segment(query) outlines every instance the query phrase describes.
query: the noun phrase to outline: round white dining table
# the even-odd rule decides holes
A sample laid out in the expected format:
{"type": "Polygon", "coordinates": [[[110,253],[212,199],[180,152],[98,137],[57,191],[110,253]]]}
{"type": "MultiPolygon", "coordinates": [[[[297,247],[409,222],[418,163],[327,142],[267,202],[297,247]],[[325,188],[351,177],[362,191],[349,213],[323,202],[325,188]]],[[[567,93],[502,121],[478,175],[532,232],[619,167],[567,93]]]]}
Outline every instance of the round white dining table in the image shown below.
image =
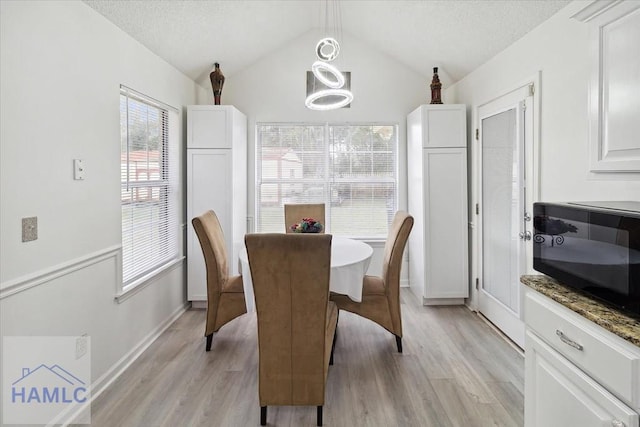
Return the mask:
{"type": "MultiPolygon", "coordinates": [[[[354,301],[361,302],[362,298],[362,289],[363,279],[369,266],[373,251],[371,246],[361,241],[337,236],[332,236],[331,255],[330,291],[347,295],[354,301]]],[[[246,247],[239,251],[239,268],[242,276],[247,312],[255,312],[255,306],[252,279],[246,247]]]]}

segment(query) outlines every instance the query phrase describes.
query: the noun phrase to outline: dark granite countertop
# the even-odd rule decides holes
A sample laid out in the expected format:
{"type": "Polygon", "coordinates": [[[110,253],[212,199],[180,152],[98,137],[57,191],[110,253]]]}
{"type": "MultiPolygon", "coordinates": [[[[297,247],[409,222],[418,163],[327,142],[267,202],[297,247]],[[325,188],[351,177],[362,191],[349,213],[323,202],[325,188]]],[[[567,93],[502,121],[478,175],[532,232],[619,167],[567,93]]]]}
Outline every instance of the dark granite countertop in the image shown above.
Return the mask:
{"type": "Polygon", "coordinates": [[[640,318],[618,311],[618,310],[590,297],[579,291],[563,285],[554,279],[543,275],[527,275],[521,277],[521,282],[526,285],[595,323],[607,330],[619,336],[629,342],[640,347],[640,318]]]}

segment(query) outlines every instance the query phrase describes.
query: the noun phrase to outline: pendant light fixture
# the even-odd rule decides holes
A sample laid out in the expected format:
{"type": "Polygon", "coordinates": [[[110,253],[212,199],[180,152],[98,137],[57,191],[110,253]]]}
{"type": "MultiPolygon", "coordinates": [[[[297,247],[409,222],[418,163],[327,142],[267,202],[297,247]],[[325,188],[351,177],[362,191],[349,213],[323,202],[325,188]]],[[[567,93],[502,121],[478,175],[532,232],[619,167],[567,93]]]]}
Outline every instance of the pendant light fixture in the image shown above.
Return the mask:
{"type": "Polygon", "coordinates": [[[316,45],[315,49],[318,60],[312,64],[312,73],[318,81],[327,87],[313,92],[306,97],[305,104],[307,108],[315,110],[330,110],[344,107],[352,102],[353,98],[353,94],[348,88],[344,88],[346,80],[341,71],[336,67],[329,63],[336,59],[340,52],[340,45],[336,38],[341,36],[341,22],[337,0],[325,0],[325,19],[324,36],[316,45]],[[333,20],[333,34],[329,34],[330,30],[329,22],[330,18],[330,8],[333,20]],[[328,7],[331,1],[332,7],[328,7]]]}

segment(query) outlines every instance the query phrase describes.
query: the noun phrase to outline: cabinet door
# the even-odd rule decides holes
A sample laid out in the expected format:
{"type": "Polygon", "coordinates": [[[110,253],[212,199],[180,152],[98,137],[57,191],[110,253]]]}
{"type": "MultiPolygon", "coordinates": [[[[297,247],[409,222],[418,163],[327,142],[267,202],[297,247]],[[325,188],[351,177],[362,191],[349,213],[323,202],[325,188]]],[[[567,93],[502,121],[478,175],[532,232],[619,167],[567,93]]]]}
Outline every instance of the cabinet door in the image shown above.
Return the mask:
{"type": "Polygon", "coordinates": [[[466,148],[423,149],[424,187],[424,207],[425,263],[424,270],[426,275],[425,290],[425,298],[467,298],[469,289],[468,274],[468,248],[467,185],[466,148]]]}
{"type": "Polygon", "coordinates": [[[188,107],[187,122],[187,148],[231,148],[232,142],[230,137],[231,133],[231,128],[230,123],[233,112],[232,107],[228,106],[193,105],[188,107]]]}
{"type": "MultiPolygon", "coordinates": [[[[595,172],[640,172],[640,141],[637,136],[640,132],[640,123],[637,119],[640,115],[640,100],[637,95],[640,91],[640,56],[637,49],[640,44],[640,2],[634,1],[616,2],[617,4],[587,18],[590,32],[591,76],[589,100],[590,120],[591,169],[595,172]]],[[[593,2],[606,5],[610,2],[593,2]]]]}
{"type": "Polygon", "coordinates": [[[466,113],[465,105],[459,104],[453,104],[451,105],[429,105],[424,107],[423,125],[424,125],[423,133],[424,139],[423,143],[425,148],[466,147],[466,113]]]}
{"type": "Polygon", "coordinates": [[[614,426],[639,427],[638,414],[610,393],[549,346],[528,330],[526,334],[525,387],[525,427],[565,427],[569,426],[592,427],[614,426]]]}
{"type": "MultiPolygon", "coordinates": [[[[225,237],[228,257],[233,255],[232,238],[233,234],[231,209],[232,203],[232,181],[231,171],[232,165],[231,150],[209,149],[198,149],[194,150],[187,150],[187,220],[188,226],[187,241],[188,249],[188,301],[207,300],[206,283],[206,270],[201,248],[191,222],[192,218],[212,209],[219,218],[225,237]]],[[[228,259],[229,265],[237,264],[237,260],[228,259]]]]}

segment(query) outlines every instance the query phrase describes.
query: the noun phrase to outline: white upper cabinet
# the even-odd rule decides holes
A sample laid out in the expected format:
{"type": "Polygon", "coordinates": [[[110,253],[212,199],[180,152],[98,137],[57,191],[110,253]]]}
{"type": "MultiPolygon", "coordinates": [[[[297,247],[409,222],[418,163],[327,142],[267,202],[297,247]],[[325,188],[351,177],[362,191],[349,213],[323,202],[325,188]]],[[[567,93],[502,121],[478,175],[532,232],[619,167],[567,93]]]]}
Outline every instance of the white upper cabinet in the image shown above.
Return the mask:
{"type": "Polygon", "coordinates": [[[422,143],[424,148],[466,147],[466,120],[466,114],[464,106],[453,104],[449,105],[446,104],[442,105],[425,105],[420,107],[424,127],[422,135],[423,139],[422,143]]]}
{"type": "Polygon", "coordinates": [[[189,111],[187,117],[187,148],[232,148],[232,143],[233,119],[234,113],[240,113],[232,106],[193,105],[189,107],[189,111]]]}
{"type": "Polygon", "coordinates": [[[589,26],[591,73],[589,96],[589,116],[590,128],[589,133],[591,170],[595,172],[640,172],[640,1],[598,1],[590,4],[573,17],[589,26]]]}

